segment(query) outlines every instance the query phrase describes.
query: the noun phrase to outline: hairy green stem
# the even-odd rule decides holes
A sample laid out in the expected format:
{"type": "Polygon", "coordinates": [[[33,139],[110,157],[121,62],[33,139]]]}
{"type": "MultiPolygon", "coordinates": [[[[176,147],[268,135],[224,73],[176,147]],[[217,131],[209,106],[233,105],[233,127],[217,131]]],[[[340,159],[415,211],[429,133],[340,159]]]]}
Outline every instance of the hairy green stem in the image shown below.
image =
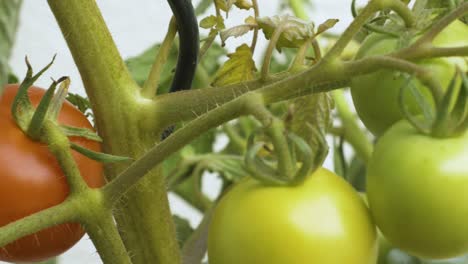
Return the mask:
{"type": "Polygon", "coordinates": [[[267,80],[269,76],[269,70],[272,57],[275,47],[281,35],[285,29],[286,25],[284,24],[287,22],[281,22],[279,26],[275,29],[272,36],[269,41],[269,44],[265,53],[264,60],[261,70],[261,80],[267,80]]]}
{"type": "Polygon", "coordinates": [[[410,28],[411,27],[415,24],[415,19],[413,14],[411,10],[405,3],[400,0],[383,0],[383,6],[392,10],[395,12],[404,20],[406,27],[410,28]]]}
{"type": "Polygon", "coordinates": [[[346,141],[350,143],[358,156],[366,163],[368,162],[370,158],[373,151],[373,146],[369,139],[366,135],[364,131],[361,129],[356,121],[357,120],[355,114],[352,113],[347,103],[346,99],[342,90],[336,90],[331,92],[332,93],[339,116],[340,116],[342,131],[340,131],[346,141]]]}
{"type": "Polygon", "coordinates": [[[147,80],[146,80],[142,89],[142,95],[148,98],[153,98],[156,94],[159,84],[161,72],[166,63],[168,57],[175,37],[177,33],[177,25],[174,17],[172,17],[169,23],[167,33],[163,41],[160,46],[159,51],[152,66],[150,73],[147,80]]]}
{"type": "MultiPolygon", "coordinates": [[[[258,80],[228,86],[220,87],[216,89],[200,89],[182,92],[172,95],[171,94],[159,96],[151,106],[150,115],[162,116],[163,109],[165,116],[159,120],[167,126],[180,122],[190,120],[199,116],[206,112],[248,92],[264,88],[273,87],[283,87],[274,90],[281,94],[281,89],[288,90],[289,87],[314,87],[316,92],[328,91],[337,87],[344,87],[348,85],[349,78],[358,74],[368,73],[374,71],[371,67],[377,67],[375,60],[371,63],[372,59],[344,62],[345,70],[347,70],[355,64],[358,68],[352,69],[349,76],[342,72],[337,72],[334,79],[323,80],[320,74],[324,70],[319,68],[325,65],[323,61],[307,70],[300,73],[283,73],[277,76],[273,75],[271,79],[264,83],[258,80]],[[299,85],[295,86],[292,83],[299,85]]],[[[388,58],[393,57],[398,63],[405,59],[417,60],[430,58],[438,54],[432,54],[434,49],[430,48],[422,51],[415,55],[411,55],[409,52],[391,54],[383,58],[388,58]]],[[[413,72],[403,65],[401,69],[404,71],[413,72]]],[[[294,91],[300,95],[302,90],[296,88],[294,91]]],[[[389,60],[386,67],[391,67],[392,63],[389,60]]],[[[468,56],[466,53],[461,54],[457,53],[458,56],[468,56]]],[[[399,69],[399,66],[394,65],[393,69],[399,69]]],[[[436,48],[439,49],[452,49],[450,48],[436,48]]]]}
{"type": "Polygon", "coordinates": [[[440,19],[435,23],[433,24],[429,30],[412,45],[413,47],[422,46],[431,43],[434,38],[445,28],[452,22],[458,18],[463,16],[464,15],[468,12],[468,2],[465,2],[465,3],[461,5],[457,8],[440,19]]]}
{"type": "Polygon", "coordinates": [[[60,166],[66,177],[71,193],[76,194],[84,191],[88,189],[87,185],[83,179],[71,152],[70,142],[67,136],[64,134],[59,126],[53,122],[49,120],[45,120],[42,131],[43,131],[42,140],[44,142],[46,142],[51,152],[56,158],[60,166]]]}
{"type": "Polygon", "coordinates": [[[103,262],[103,263],[122,264],[131,264],[132,262],[128,253],[126,250],[117,228],[115,224],[111,209],[106,205],[100,190],[90,190],[87,194],[80,197],[82,201],[78,204],[81,208],[82,212],[80,219],[84,226],[89,236],[93,242],[103,262]]]}
{"type": "Polygon", "coordinates": [[[289,0],[289,4],[295,15],[297,17],[305,20],[309,18],[308,17],[305,6],[304,5],[305,0],[289,0]]]}
{"type": "MultiPolygon", "coordinates": [[[[254,29],[252,41],[251,46],[251,53],[254,54],[258,38],[259,27],[255,27],[254,29]]],[[[257,0],[252,0],[252,5],[254,12],[254,18],[256,19],[260,16],[258,3],[257,0]]]]}
{"type": "Polygon", "coordinates": [[[50,227],[60,224],[72,221],[76,221],[78,217],[78,213],[76,209],[76,203],[69,199],[57,205],[28,216],[4,226],[0,227],[0,248],[20,238],[50,227]]]}
{"type": "Polygon", "coordinates": [[[262,98],[261,94],[254,94],[254,96],[249,100],[249,104],[247,104],[247,111],[259,120],[263,125],[266,131],[266,133],[271,139],[274,147],[274,151],[278,158],[278,171],[283,178],[290,179],[294,176],[295,169],[295,165],[292,159],[287,140],[286,130],[282,121],[277,118],[265,107],[263,98],[262,98]]]}
{"type": "Polygon", "coordinates": [[[326,60],[333,60],[339,57],[348,44],[360,30],[377,11],[381,8],[380,3],[383,0],[371,0],[367,5],[356,17],[348,27],[330,50],[323,59],[326,60]]]}
{"type": "MultiPolygon", "coordinates": [[[[47,0],[61,28],[81,75],[96,118],[96,124],[100,135],[103,139],[104,152],[111,154],[130,157],[137,160],[144,153],[157,141],[163,128],[159,127],[158,118],[154,116],[150,119],[145,118],[152,101],[140,96],[140,89],[131,77],[113,41],[95,1],[91,0],[47,0]]],[[[125,196],[116,203],[115,216],[122,237],[128,252],[132,253],[132,261],[137,264],[156,263],[180,263],[180,254],[167,196],[165,181],[160,168],[155,168],[144,172],[148,176],[139,183],[138,187],[126,192],[125,196]]],[[[129,163],[106,164],[106,176],[110,181],[127,167],[129,163]]]]}

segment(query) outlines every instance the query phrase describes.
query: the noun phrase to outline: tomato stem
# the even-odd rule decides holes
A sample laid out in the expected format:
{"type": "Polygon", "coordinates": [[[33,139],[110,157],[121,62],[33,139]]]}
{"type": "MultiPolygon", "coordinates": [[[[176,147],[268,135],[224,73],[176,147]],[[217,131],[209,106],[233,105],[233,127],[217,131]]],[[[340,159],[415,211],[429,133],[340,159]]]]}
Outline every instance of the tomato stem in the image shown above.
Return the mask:
{"type": "Polygon", "coordinates": [[[358,126],[356,115],[352,113],[346,101],[343,90],[336,90],[332,92],[332,94],[336,108],[340,117],[342,130],[342,134],[346,141],[351,144],[359,157],[366,163],[368,162],[370,158],[373,151],[373,145],[364,131],[358,126]]]}
{"type": "Polygon", "coordinates": [[[278,42],[281,35],[286,28],[286,22],[282,21],[274,31],[269,41],[269,43],[267,49],[265,53],[264,59],[261,70],[261,75],[260,79],[264,81],[268,79],[269,75],[269,70],[272,57],[275,48],[277,43],[278,42]]]}
{"type": "Polygon", "coordinates": [[[327,61],[328,60],[333,60],[339,57],[344,50],[348,44],[361,29],[376,12],[381,8],[380,4],[381,0],[371,0],[356,17],[348,27],[330,50],[325,56],[323,60],[327,61]]]}
{"type": "Polygon", "coordinates": [[[152,98],[156,95],[159,84],[161,71],[165,65],[174,41],[177,31],[177,25],[174,17],[172,17],[169,23],[168,29],[165,37],[159,48],[159,51],[153,64],[149,75],[143,86],[142,91],[142,95],[148,98],[152,98]]]}
{"type": "Polygon", "coordinates": [[[82,176],[72,155],[71,150],[70,142],[68,138],[62,131],[60,127],[54,122],[50,120],[45,120],[42,127],[43,132],[41,136],[41,141],[45,142],[48,146],[51,152],[56,158],[62,170],[65,175],[72,194],[77,194],[89,189],[82,176]]]}
{"type": "Polygon", "coordinates": [[[387,8],[392,10],[398,14],[404,21],[407,28],[411,27],[415,24],[415,20],[414,16],[412,12],[409,8],[406,3],[405,3],[400,0],[383,0],[383,4],[384,8],[387,8]]]}
{"type": "MultiPolygon", "coordinates": [[[[258,38],[259,27],[255,27],[253,31],[253,35],[251,44],[250,49],[251,47],[251,53],[254,54],[258,38]]],[[[260,16],[258,3],[257,0],[252,0],[252,7],[254,11],[254,18],[256,19],[260,16]]]]}
{"type": "Polygon", "coordinates": [[[72,200],[68,199],[58,205],[42,210],[34,214],[25,217],[1,227],[0,228],[0,248],[20,238],[37,232],[44,229],[60,224],[75,220],[77,219],[76,203],[72,202],[72,200]]]}
{"type": "Polygon", "coordinates": [[[464,2],[466,3],[462,4],[457,8],[440,19],[436,21],[426,33],[415,42],[412,46],[414,47],[423,46],[428,44],[432,42],[437,35],[452,22],[458,18],[461,17],[468,12],[468,2],[464,2]]]}
{"type": "Polygon", "coordinates": [[[78,198],[81,200],[79,205],[82,211],[80,219],[84,224],[85,229],[93,242],[103,262],[103,263],[122,264],[131,264],[132,262],[129,255],[126,250],[115,223],[113,216],[112,211],[102,198],[102,194],[100,190],[89,190],[88,194],[78,198]]]}

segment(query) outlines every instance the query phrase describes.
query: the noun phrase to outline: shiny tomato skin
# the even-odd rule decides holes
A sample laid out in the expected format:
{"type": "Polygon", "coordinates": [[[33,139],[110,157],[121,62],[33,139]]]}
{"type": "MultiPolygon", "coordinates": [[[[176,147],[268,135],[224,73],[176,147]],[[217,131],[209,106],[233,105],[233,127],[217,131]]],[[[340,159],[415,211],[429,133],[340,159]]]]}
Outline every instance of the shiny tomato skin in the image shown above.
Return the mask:
{"type": "MultiPolygon", "coordinates": [[[[25,135],[16,125],[11,115],[10,108],[18,89],[18,84],[7,85],[4,93],[0,100],[0,120],[1,124],[0,133],[0,227],[34,213],[58,204],[65,200],[70,191],[65,178],[55,158],[48,150],[46,145],[32,140],[25,135]]],[[[85,233],[82,227],[77,223],[66,223],[43,230],[34,234],[17,240],[0,249],[0,260],[14,262],[29,262],[43,260],[61,254],[78,242],[85,233]]],[[[102,165],[72,150],[73,156],[84,179],[90,187],[96,188],[104,185],[103,170],[102,165]]],[[[93,127],[82,113],[69,102],[65,102],[59,115],[59,123],[77,127],[93,129],[93,127]]],[[[100,144],[83,138],[71,137],[71,141],[82,146],[95,151],[100,151],[100,144]]],[[[32,103],[36,107],[46,90],[36,87],[31,87],[28,93],[32,103]]]]}
{"type": "Polygon", "coordinates": [[[376,229],[365,204],[351,186],[341,178],[328,170],[320,168],[306,179],[301,185],[292,187],[281,187],[265,186],[250,177],[244,179],[231,189],[221,200],[214,211],[209,231],[208,246],[208,256],[210,264],[302,264],[306,263],[315,264],[336,264],[340,263],[355,264],[375,264],[377,257],[377,242],[376,229]]]}
{"type": "MultiPolygon", "coordinates": [[[[401,87],[405,85],[407,79],[400,73],[386,69],[382,69],[372,73],[363,75],[353,78],[351,85],[351,93],[355,108],[360,118],[366,127],[376,136],[380,136],[393,124],[403,118],[398,101],[399,92],[401,87]]],[[[468,65],[465,58],[461,57],[446,57],[442,58],[428,59],[417,61],[418,65],[423,67],[432,71],[444,89],[447,88],[458,66],[464,71],[468,70],[468,65]]],[[[368,36],[362,45],[355,58],[360,59],[368,56],[388,54],[397,50],[400,44],[399,39],[385,35],[375,33],[368,36]]],[[[455,21],[442,31],[434,40],[432,44],[438,47],[459,47],[468,45],[468,26],[460,21],[455,21]]],[[[412,113],[417,114],[421,114],[422,112],[415,99],[408,95],[406,104],[412,113]]],[[[426,87],[417,80],[415,82],[417,88],[431,101],[430,93],[426,87]]]]}
{"type": "Polygon", "coordinates": [[[468,215],[468,189],[468,131],[459,136],[447,138],[435,138],[421,134],[406,121],[400,121],[394,125],[379,139],[368,167],[367,184],[367,193],[371,211],[378,227],[389,241],[393,245],[413,255],[428,259],[440,259],[458,256],[468,252],[468,227],[467,223],[468,215]]]}

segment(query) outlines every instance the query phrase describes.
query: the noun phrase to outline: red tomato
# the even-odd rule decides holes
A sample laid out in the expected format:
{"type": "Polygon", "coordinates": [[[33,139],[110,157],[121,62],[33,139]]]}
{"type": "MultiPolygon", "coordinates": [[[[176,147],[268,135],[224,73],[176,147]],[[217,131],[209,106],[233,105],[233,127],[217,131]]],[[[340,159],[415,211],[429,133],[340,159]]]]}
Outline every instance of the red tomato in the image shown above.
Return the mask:
{"type": "MultiPolygon", "coordinates": [[[[11,115],[10,108],[20,85],[7,85],[4,93],[0,100],[0,226],[4,225],[34,213],[61,203],[67,197],[69,190],[66,179],[56,159],[49,151],[47,145],[32,140],[24,134],[14,121],[11,115]]],[[[43,260],[61,254],[78,242],[85,233],[82,227],[77,223],[65,223],[41,231],[13,242],[0,249],[0,260],[15,262],[29,262],[43,260]]],[[[104,185],[103,168],[101,164],[73,151],[73,156],[84,179],[90,187],[96,188],[104,185]]],[[[86,117],[69,102],[65,102],[59,116],[59,123],[71,126],[93,129],[86,117]]],[[[100,143],[78,137],[71,137],[70,141],[95,151],[100,151],[100,143]]],[[[46,90],[33,86],[29,90],[29,96],[33,105],[37,106],[46,90]]]]}

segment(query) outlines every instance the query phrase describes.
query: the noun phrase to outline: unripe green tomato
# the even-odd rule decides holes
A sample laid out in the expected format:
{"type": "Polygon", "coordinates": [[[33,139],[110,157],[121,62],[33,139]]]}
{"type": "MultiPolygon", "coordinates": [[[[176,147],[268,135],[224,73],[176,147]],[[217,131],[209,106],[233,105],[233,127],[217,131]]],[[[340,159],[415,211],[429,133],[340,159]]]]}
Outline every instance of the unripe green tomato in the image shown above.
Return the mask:
{"type": "MultiPolygon", "coordinates": [[[[383,69],[372,73],[353,78],[351,86],[351,93],[356,110],[360,118],[368,129],[376,136],[380,136],[393,124],[403,118],[398,101],[399,91],[407,82],[406,78],[401,73],[391,70],[383,69]]],[[[455,73],[457,64],[464,72],[468,69],[466,57],[445,57],[444,58],[428,59],[417,61],[419,65],[431,70],[444,89],[448,87],[452,78],[455,73]]],[[[399,49],[399,39],[386,35],[374,33],[368,36],[362,45],[356,56],[357,59],[374,55],[384,55],[395,51],[399,49]]],[[[434,39],[433,44],[438,47],[458,47],[468,45],[468,26],[460,21],[455,21],[446,28],[434,39]]],[[[422,112],[413,96],[407,96],[406,105],[412,113],[417,114],[423,113],[422,112]]],[[[432,103],[432,99],[428,88],[421,84],[418,79],[413,82],[427,99],[432,103]]]]}
{"type": "Polygon", "coordinates": [[[331,264],[343,263],[350,264],[375,264],[377,256],[377,240],[376,229],[366,205],[352,187],[342,178],[324,168],[320,168],[312,174],[302,183],[297,186],[266,186],[251,177],[242,180],[225,195],[215,209],[209,231],[208,246],[208,256],[210,264],[300,264],[308,263],[331,264]]]}
{"type": "Polygon", "coordinates": [[[468,252],[468,187],[468,130],[461,135],[449,138],[435,138],[421,134],[404,119],[392,126],[378,141],[372,157],[369,161],[367,179],[367,194],[371,211],[378,227],[391,244],[413,255],[427,259],[440,259],[458,256],[468,252]]]}

